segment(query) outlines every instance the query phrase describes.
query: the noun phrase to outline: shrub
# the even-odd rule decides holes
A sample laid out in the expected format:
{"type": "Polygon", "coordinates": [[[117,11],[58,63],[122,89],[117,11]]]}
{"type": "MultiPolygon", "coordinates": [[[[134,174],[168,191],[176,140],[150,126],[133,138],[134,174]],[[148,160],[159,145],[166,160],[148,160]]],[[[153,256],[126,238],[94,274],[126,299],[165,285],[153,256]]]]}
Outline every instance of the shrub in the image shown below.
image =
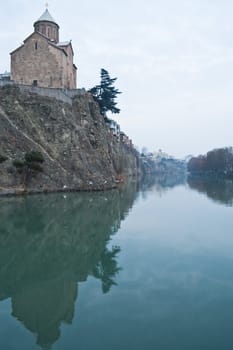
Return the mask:
{"type": "Polygon", "coordinates": [[[18,169],[22,169],[25,165],[25,161],[20,160],[16,159],[18,160],[15,160],[12,162],[14,166],[18,169]]]}
{"type": "Polygon", "coordinates": [[[44,162],[44,158],[41,152],[37,151],[32,151],[25,154],[25,160],[27,163],[31,163],[35,162],[38,163],[42,163],[44,162]]]}
{"type": "Polygon", "coordinates": [[[1,154],[0,155],[0,163],[2,163],[8,159],[9,158],[1,154]]]}
{"type": "Polygon", "coordinates": [[[43,172],[43,169],[41,165],[35,162],[31,162],[33,163],[27,163],[28,168],[36,172],[43,172]]]}
{"type": "Polygon", "coordinates": [[[23,182],[26,186],[31,177],[35,176],[39,172],[43,172],[43,169],[41,165],[44,161],[44,157],[43,157],[42,153],[41,153],[37,151],[33,151],[26,153],[23,160],[19,160],[19,159],[13,161],[13,164],[16,168],[18,172],[19,173],[23,175],[23,182]]]}

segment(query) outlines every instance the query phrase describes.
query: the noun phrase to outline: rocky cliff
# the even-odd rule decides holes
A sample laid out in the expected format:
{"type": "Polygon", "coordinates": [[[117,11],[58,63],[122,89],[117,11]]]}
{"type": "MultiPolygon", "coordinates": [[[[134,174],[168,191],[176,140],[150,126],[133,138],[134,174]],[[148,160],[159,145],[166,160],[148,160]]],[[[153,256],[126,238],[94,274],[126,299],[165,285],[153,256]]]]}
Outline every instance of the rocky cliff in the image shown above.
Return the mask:
{"type": "Polygon", "coordinates": [[[112,134],[101,116],[97,105],[89,93],[80,94],[73,98],[72,105],[47,97],[40,96],[30,93],[23,93],[15,86],[7,86],[0,89],[0,193],[19,192],[40,192],[66,190],[100,190],[114,187],[120,179],[137,174],[138,170],[137,166],[138,162],[137,154],[133,148],[128,147],[112,134]],[[42,153],[44,160],[42,172],[32,172],[26,181],[22,173],[13,165],[13,161],[20,161],[24,159],[25,154],[32,151],[37,151],[42,153]]]}

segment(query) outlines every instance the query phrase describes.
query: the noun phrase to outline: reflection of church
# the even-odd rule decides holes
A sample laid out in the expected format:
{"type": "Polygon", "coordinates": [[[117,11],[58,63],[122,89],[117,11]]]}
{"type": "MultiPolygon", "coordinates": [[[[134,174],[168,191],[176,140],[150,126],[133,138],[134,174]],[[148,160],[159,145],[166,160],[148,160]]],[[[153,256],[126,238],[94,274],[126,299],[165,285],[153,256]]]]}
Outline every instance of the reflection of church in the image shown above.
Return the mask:
{"type": "Polygon", "coordinates": [[[97,193],[69,194],[65,201],[60,194],[54,195],[22,198],[9,200],[8,204],[1,212],[0,233],[0,301],[11,297],[12,303],[12,315],[20,321],[29,330],[37,336],[37,343],[44,349],[51,349],[53,344],[60,338],[60,328],[62,323],[71,324],[74,316],[74,308],[78,293],[78,282],[86,281],[90,274],[101,281],[103,293],[107,293],[115,283],[115,279],[119,269],[117,261],[118,247],[110,249],[106,246],[115,228],[119,228],[121,219],[125,217],[135,198],[135,187],[130,186],[127,190],[104,193],[97,193]]]}
{"type": "Polygon", "coordinates": [[[38,335],[37,343],[43,347],[54,343],[60,337],[60,326],[61,322],[69,324],[71,323],[74,315],[74,306],[77,296],[77,281],[64,280],[62,276],[60,279],[45,281],[36,285],[30,286],[30,288],[24,288],[16,294],[12,300],[12,315],[22,322],[28,330],[38,335]]]}

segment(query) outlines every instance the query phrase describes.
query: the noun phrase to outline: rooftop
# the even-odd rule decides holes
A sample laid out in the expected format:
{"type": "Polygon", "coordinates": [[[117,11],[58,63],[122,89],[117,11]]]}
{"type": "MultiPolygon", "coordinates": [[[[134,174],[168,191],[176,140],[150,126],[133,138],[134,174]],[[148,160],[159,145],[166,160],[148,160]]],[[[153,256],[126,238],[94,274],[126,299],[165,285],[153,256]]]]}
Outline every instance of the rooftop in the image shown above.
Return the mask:
{"type": "Polygon", "coordinates": [[[47,21],[52,22],[56,24],[56,22],[51,15],[48,10],[47,8],[42,15],[40,17],[35,23],[42,21],[47,21]]]}
{"type": "Polygon", "coordinates": [[[61,42],[57,43],[57,46],[66,46],[70,45],[70,41],[65,41],[67,42],[61,42]]]}
{"type": "Polygon", "coordinates": [[[10,72],[3,72],[5,73],[1,73],[0,76],[0,80],[10,80],[10,74],[11,76],[10,72]]]}

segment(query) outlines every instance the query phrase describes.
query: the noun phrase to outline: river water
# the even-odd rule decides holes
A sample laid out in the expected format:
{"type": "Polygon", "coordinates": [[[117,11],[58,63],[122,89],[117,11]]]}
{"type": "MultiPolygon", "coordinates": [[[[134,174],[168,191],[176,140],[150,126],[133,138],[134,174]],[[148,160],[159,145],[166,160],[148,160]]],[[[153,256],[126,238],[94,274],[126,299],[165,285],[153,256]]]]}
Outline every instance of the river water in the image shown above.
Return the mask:
{"type": "Polygon", "coordinates": [[[32,350],[36,349],[75,350],[157,349],[162,350],[231,350],[233,345],[233,183],[229,182],[188,179],[188,183],[177,183],[168,179],[156,183],[151,179],[140,186],[134,182],[121,189],[102,193],[77,193],[42,195],[18,198],[0,198],[0,350],[32,350]]]}

